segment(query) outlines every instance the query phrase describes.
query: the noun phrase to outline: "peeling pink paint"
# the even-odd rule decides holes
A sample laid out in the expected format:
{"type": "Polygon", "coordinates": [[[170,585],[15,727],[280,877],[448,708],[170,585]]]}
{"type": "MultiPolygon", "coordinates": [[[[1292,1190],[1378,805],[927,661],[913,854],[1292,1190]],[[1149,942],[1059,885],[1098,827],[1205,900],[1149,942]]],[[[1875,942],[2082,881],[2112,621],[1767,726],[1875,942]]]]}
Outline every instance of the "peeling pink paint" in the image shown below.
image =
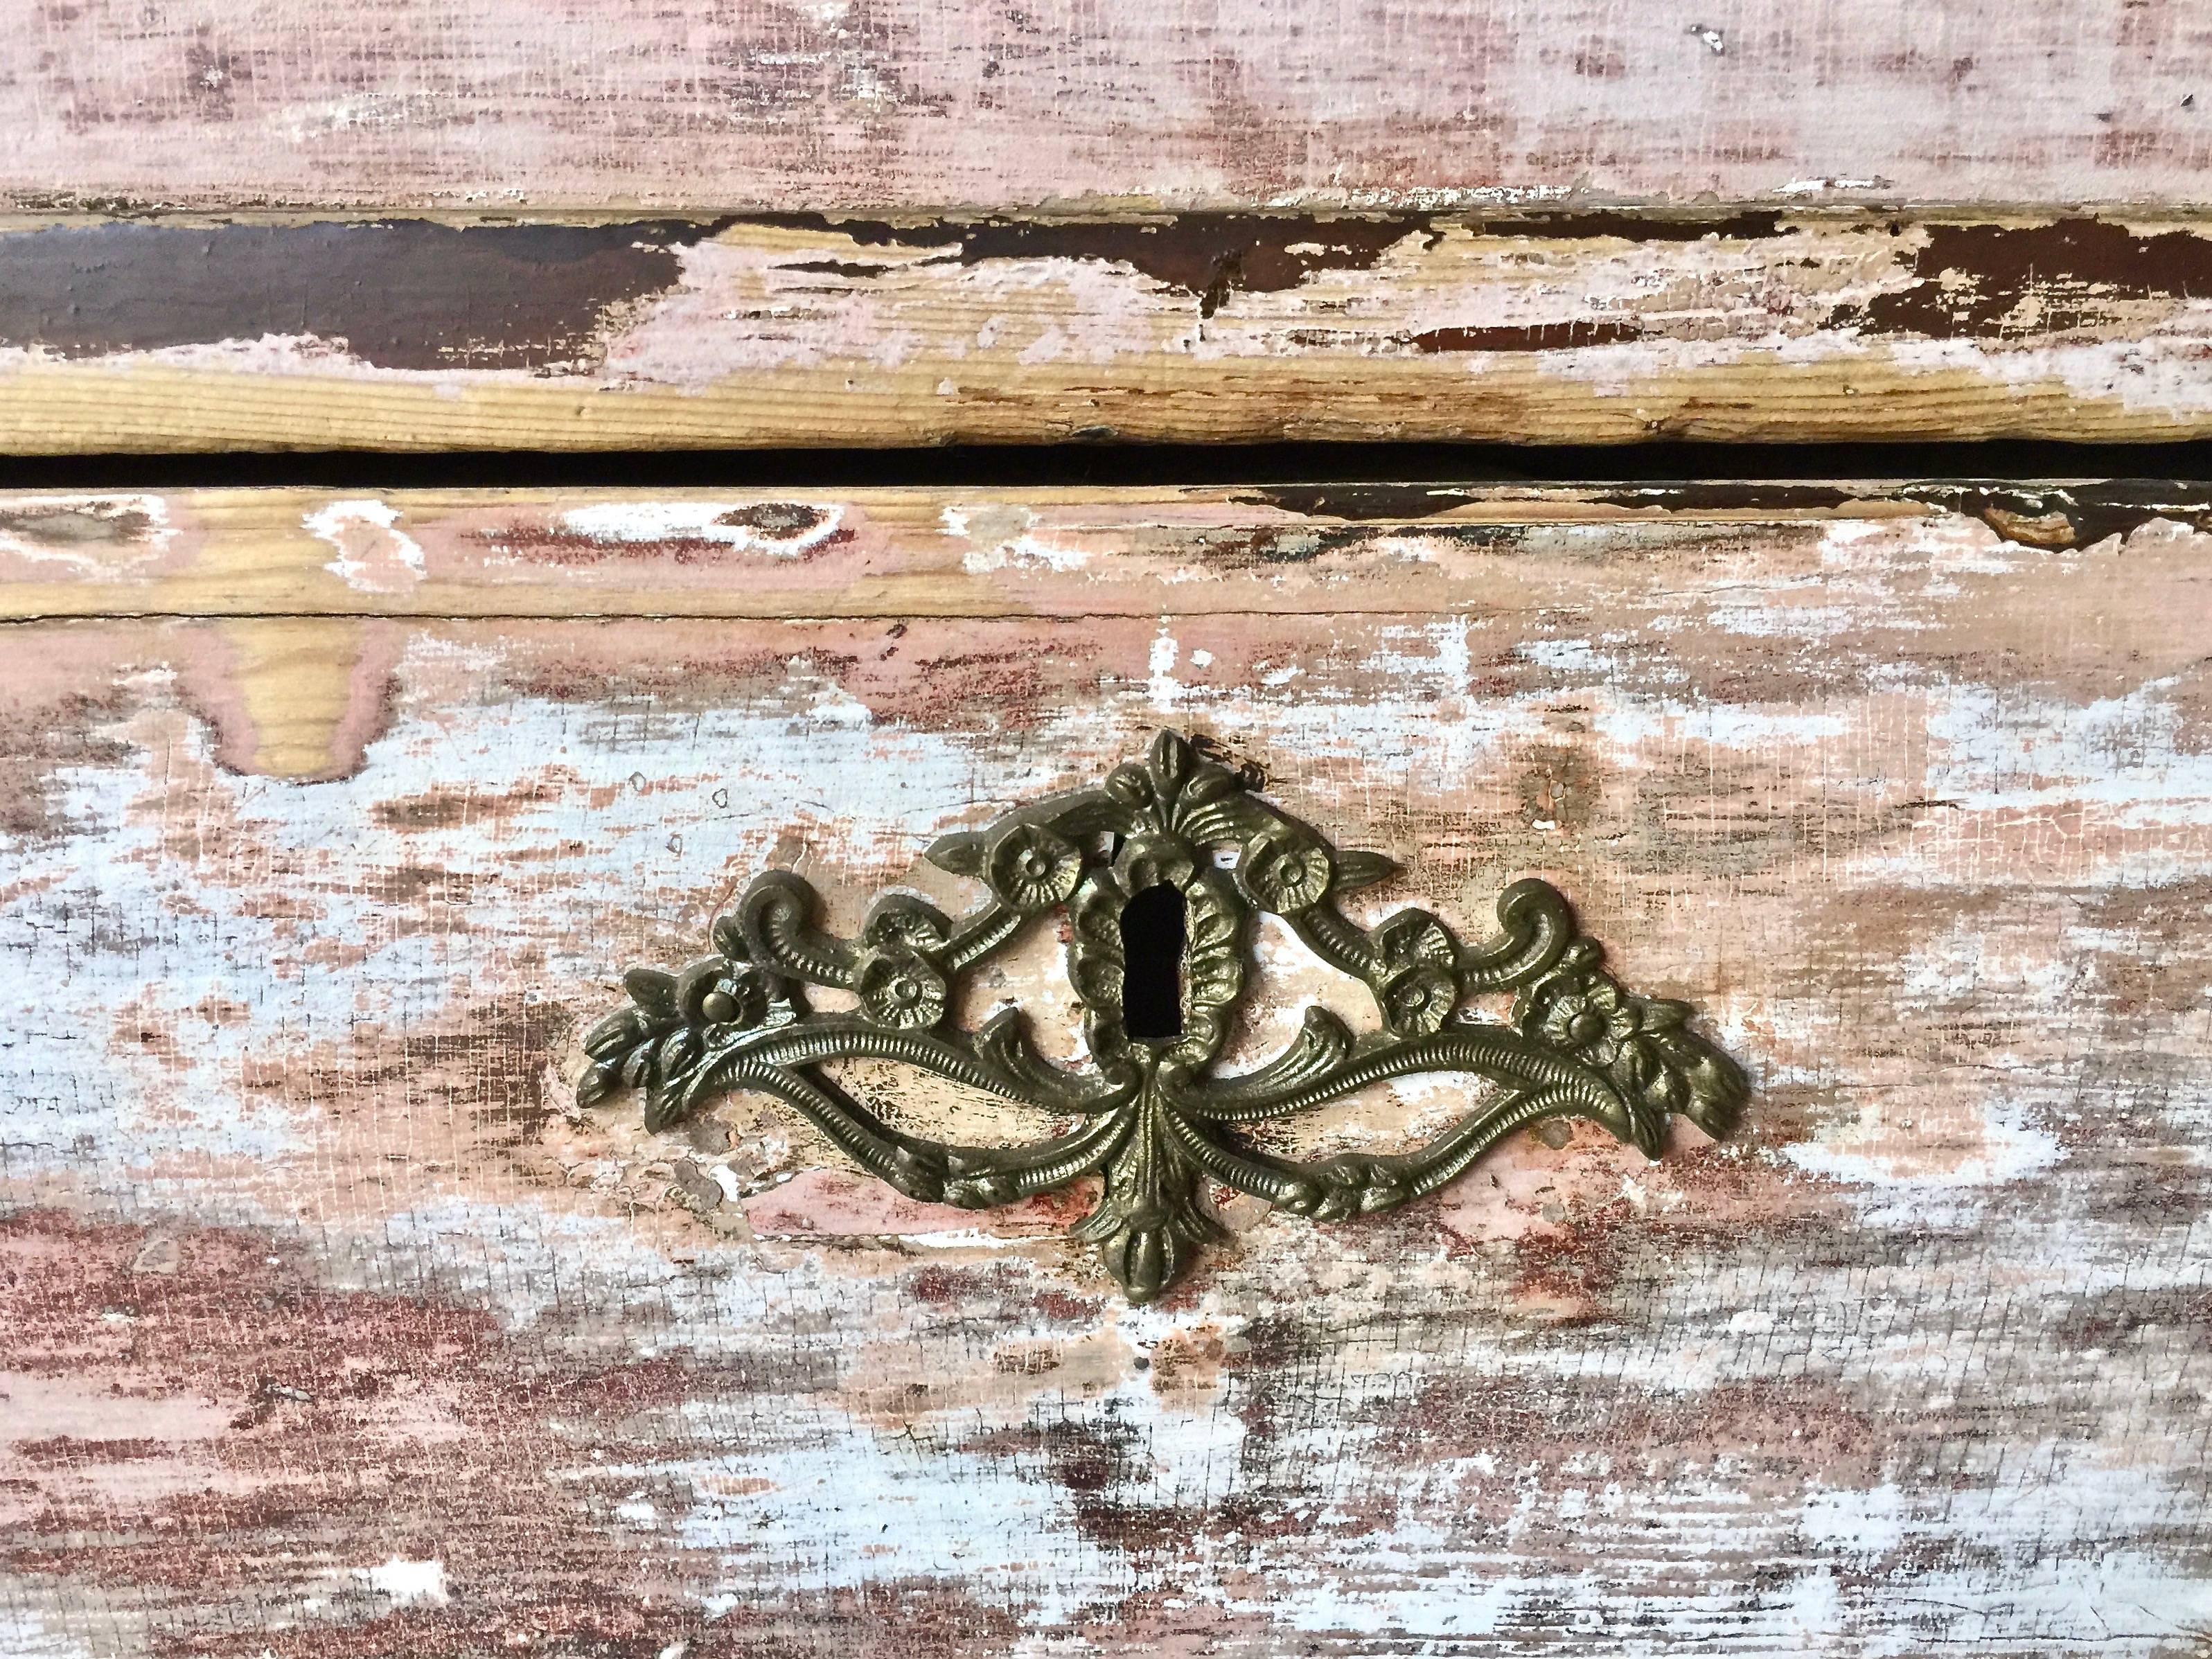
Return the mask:
{"type": "Polygon", "coordinates": [[[106,196],[221,209],[246,202],[482,207],[607,205],[1004,210],[1094,198],[1221,208],[1309,202],[1362,206],[1508,204],[1578,192],[1597,198],[2194,199],[2207,155],[2186,102],[2196,64],[2179,22],[2122,5],[1953,5],[1935,16],[1893,3],[1832,15],[1767,0],[1729,9],[1718,53],[1683,18],[1596,0],[1494,0],[1437,15],[1393,0],[1341,8],[1305,0],[1230,13],[1186,1],[1107,17],[1062,1],[1021,10],[911,0],[864,16],[845,3],[793,10],[755,3],[680,21],[635,3],[549,15],[509,0],[368,17],[324,6],[283,29],[200,2],[149,19],[110,0],[39,15],[8,106],[8,185],[18,202],[106,196]]]}
{"type": "MultiPolygon", "coordinates": [[[[0,678],[9,869],[0,912],[0,1320],[15,1334],[0,1413],[10,1642],[135,1620],[109,1647],[233,1656],[468,1654],[520,1631],[607,1652],[1303,1651],[1420,1640],[1595,1653],[1705,1647],[1851,1654],[1896,1645],[2179,1659],[2212,1581],[2192,1367],[2212,1325],[2199,1234],[2211,1200],[2211,705],[2198,618],[2203,533],[2071,497],[2031,546],[1948,509],[1735,518],[1656,505],[1598,525],[1516,521],[1497,497],[1362,520],[1274,502],[967,495],[845,501],[884,573],[951,582],[969,615],[846,616],[848,544],[758,566],[819,583],[811,617],[380,618],[374,726],[343,775],[291,782],[220,764],[251,720],[245,651],[215,652],[207,622],[30,622],[0,678]],[[1521,1138],[1431,1201],[1340,1224],[1227,1206],[1231,1238],[1162,1304],[1130,1310],[1066,1226],[1084,1199],[989,1215],[914,1205],[865,1180],[775,1103],[738,1097],[655,1135],[629,1100],[572,1111],[578,1035],[629,962],[684,962],[755,871],[801,870],[847,929],[886,885],[956,906],[971,889],[920,860],[932,837],[1093,776],[1160,722],[1204,730],[1262,768],[1285,807],[1406,866],[1360,919],[1419,903],[1473,934],[1513,876],[1555,880],[1635,983],[1686,999],[1756,1078],[1744,1131],[1650,1164],[1595,1133],[1521,1138]],[[1028,538],[1084,561],[964,564],[1028,538]]],[[[1401,1087],[1269,1131],[1293,1155],[1419,1136],[1451,1096],[1401,1087]]],[[[1014,1113],[882,1072],[846,1082],[922,1133],[1014,1135],[1014,1113]]],[[[1055,1054],[1074,1055],[1054,931],[1040,927],[979,1005],[1019,1001],[1055,1054]]],[[[1328,976],[1267,935],[1247,1056],[1264,1056],[1328,976]]],[[[433,589],[459,581],[479,503],[393,497],[433,589]]],[[[605,599],[608,562],[544,564],[506,603],[605,599]]]]}

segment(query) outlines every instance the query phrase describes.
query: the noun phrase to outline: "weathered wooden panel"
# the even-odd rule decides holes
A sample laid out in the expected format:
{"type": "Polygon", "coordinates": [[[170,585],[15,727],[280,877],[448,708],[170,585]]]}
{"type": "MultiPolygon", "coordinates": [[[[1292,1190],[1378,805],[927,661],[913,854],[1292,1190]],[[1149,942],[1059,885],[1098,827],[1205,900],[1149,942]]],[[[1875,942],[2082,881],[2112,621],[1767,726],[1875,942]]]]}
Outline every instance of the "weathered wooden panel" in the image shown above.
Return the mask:
{"type": "MultiPolygon", "coordinates": [[[[1503,524],[1297,520],[1278,503],[1123,501],[1124,549],[1099,498],[939,501],[962,615],[842,615],[857,586],[831,563],[812,617],[92,617],[9,623],[0,670],[0,1648],[42,1654],[1438,1652],[2194,1655],[2212,1629],[2206,1404],[2212,1195],[2212,542],[2150,510],[2116,523],[2084,491],[1983,506],[2014,530],[1862,487],[1871,508],[1578,524],[1586,493],[1503,524]],[[1163,721],[1206,732],[1261,764],[1286,806],[1407,863],[1376,910],[1418,899],[1468,925],[1515,875],[1555,879],[1637,984],[1690,999],[1756,1082],[1745,1132],[1715,1146],[1686,1126],[1660,1164],[1589,1132],[1516,1145],[1437,1200],[1376,1221],[1323,1227],[1228,1206],[1235,1240],[1160,1304],[1127,1309],[1050,1205],[977,1217],[890,1199],[774,1109],[737,1102],[683,1132],[648,1137],[628,1103],[568,1110],[577,1033],[628,961],[682,959],[750,872],[788,865],[849,907],[915,873],[929,836],[1093,774],[1163,721]]],[[[660,533],[535,568],[513,608],[561,610],[631,556],[638,589],[676,570],[663,610],[711,609],[773,556],[706,547],[679,501],[660,533]]],[[[254,515],[226,497],[76,507],[84,558],[131,557],[125,514],[176,530],[134,580],[189,583],[310,501],[254,515]]],[[[485,504],[391,497],[328,557],[459,596],[485,580],[439,537],[485,504]]],[[[1405,1089],[1293,1126],[1307,1150],[1417,1133],[1451,1097],[1405,1089]]],[[[848,498],[857,544],[918,559],[926,502],[848,498]]],[[[1261,1041],[1324,979],[1270,939],[1261,1041]]],[[[1045,937],[1001,986],[1048,1024],[1066,1000],[1045,937]]],[[[865,1085],[922,1123],[975,1109],[880,1076],[865,1085]]],[[[540,523],[610,504],[574,496],[510,503],[540,523]]]]}
{"type": "Polygon", "coordinates": [[[263,204],[1021,208],[1073,201],[1178,206],[1462,204],[1544,198],[1795,199],[1834,194],[1905,200],[2191,202],[2203,198],[2212,28],[2188,0],[1856,0],[1848,7],[1736,0],[1701,10],[1591,0],[1159,0],[1139,5],[882,0],[673,7],[633,0],[414,0],[380,5],[79,0],[13,9],[12,48],[0,81],[0,200],[234,207],[263,204]]]}
{"type": "Polygon", "coordinates": [[[0,234],[0,448],[22,453],[246,447],[397,449],[893,444],[962,441],[1464,438],[1547,442],[1695,438],[1946,437],[2168,438],[2212,432],[2212,240],[2194,217],[1876,214],[1777,209],[1680,214],[1564,211],[1472,219],[1425,210],[1371,216],[1207,213],[1109,220],[837,220],[817,215],[532,223],[21,220],[0,234]]]}

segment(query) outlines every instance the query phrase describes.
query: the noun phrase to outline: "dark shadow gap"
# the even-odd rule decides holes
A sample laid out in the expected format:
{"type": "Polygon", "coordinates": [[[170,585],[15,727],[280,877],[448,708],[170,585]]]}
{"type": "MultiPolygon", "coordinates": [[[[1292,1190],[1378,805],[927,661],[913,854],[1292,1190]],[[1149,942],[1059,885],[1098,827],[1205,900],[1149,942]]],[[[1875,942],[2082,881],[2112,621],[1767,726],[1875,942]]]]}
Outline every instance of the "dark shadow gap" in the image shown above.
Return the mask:
{"type": "Polygon", "coordinates": [[[2053,442],[1738,444],[1663,442],[1632,446],[1532,447],[1485,444],[1053,445],[864,450],[809,449],[562,453],[484,451],[394,455],[349,451],[276,453],[0,457],[0,488],[27,489],[161,489],[284,486],[370,489],[506,488],[601,489],[622,488],[844,490],[875,487],[1015,489],[1082,486],[1131,488],[1377,481],[1472,484],[1753,482],[1830,478],[2008,481],[2083,478],[2212,479],[2212,439],[2165,444],[2095,445],[2053,442]]]}

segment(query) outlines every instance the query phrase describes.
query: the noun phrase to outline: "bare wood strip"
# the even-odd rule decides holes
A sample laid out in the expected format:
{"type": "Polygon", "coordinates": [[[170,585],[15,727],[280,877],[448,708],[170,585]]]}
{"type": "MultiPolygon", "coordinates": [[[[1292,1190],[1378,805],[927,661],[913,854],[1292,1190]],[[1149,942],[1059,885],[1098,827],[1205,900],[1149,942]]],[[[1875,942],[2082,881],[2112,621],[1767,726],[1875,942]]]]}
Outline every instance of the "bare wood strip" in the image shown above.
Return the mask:
{"type": "Polygon", "coordinates": [[[20,453],[357,447],[392,450],[902,444],[963,441],[1466,438],[1536,442],[1933,435],[2152,439],[2212,432],[2212,392],[2200,368],[2212,339],[2212,235],[2197,217],[1873,214],[1772,208],[1720,212],[1206,214],[1091,220],[848,219],[797,214],[711,220],[108,222],[21,218],[0,234],[0,447],[20,453]]]}
{"type": "Polygon", "coordinates": [[[1715,589],[1744,580],[1737,561],[1797,548],[1796,580],[1822,581],[1833,526],[1924,520],[1955,544],[2078,550],[2156,529],[2212,531],[2212,493],[2201,485],[2127,482],[2007,485],[1840,482],[1540,489],[1382,483],[1127,489],[595,492],[243,490],[0,495],[0,620],[113,615],[229,617],[527,617],[675,615],[776,617],[1373,613],[1458,606],[1504,614],[1683,583],[1715,589]]]}

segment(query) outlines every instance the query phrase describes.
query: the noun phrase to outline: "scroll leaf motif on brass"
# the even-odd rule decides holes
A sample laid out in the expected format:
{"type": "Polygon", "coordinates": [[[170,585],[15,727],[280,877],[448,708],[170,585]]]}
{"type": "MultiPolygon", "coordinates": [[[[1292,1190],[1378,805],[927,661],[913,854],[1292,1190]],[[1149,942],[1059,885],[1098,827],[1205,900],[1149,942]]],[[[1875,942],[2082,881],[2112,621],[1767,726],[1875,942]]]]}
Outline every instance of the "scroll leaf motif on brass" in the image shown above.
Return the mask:
{"type": "Polygon", "coordinates": [[[983,883],[988,896],[957,921],[909,895],[880,898],[854,940],[819,931],[816,893],[794,874],[768,872],[711,928],[716,953],[674,974],[641,966],[624,977],[631,1002],[591,1029],[577,1099],[588,1108],[619,1088],[642,1088],[646,1127],[658,1132],[723,1091],[757,1091],[794,1108],[867,1170],[914,1199],[978,1208],[1012,1203],[1096,1173],[1103,1183],[1096,1207],[1077,1227],[1134,1302],[1154,1298],[1221,1230],[1200,1201],[1213,1181],[1304,1217],[1333,1219],[1374,1213],[1438,1189],[1511,1131],[1547,1116],[1586,1116],[1656,1158],[1672,1113],[1719,1137],[1734,1127],[1747,1092],[1741,1072],[1688,1026],[1686,1005],[1632,994],[1608,974],[1558,890],[1537,879],[1515,882],[1498,899],[1498,934],[1468,946],[1428,911],[1407,908],[1363,930],[1338,902],[1395,872],[1379,854],[1340,851],[1179,734],[1161,732],[1144,762],[1119,766],[1101,787],[1054,798],[928,848],[933,864],[983,883]],[[1388,1079],[1435,1073],[1472,1073],[1501,1087],[1419,1151],[1293,1162],[1252,1148],[1237,1127],[1302,1111],[1388,1079]],[[1317,1006],[1285,1050],[1254,1070],[1224,1077],[1212,1072],[1249,974],[1254,913],[1274,914],[1322,960],[1366,984],[1381,1012],[1382,1030],[1362,1036],[1317,1006]],[[968,1031],[951,1020],[957,984],[1035,917],[1064,907],[1069,918],[1068,974],[1083,1007],[1090,1064],[1069,1069],[1038,1053],[1013,1007],[968,1031]],[[886,1123],[817,1068],[842,1058],[893,1060],[1051,1113],[1076,1126],[1052,1139],[1009,1148],[951,1146],[908,1135],[886,1123]],[[1164,885],[1180,896],[1184,921],[1178,1016],[1164,1036],[1132,1036],[1125,1007],[1124,910],[1136,895],[1164,885]],[[857,1011],[831,1013],[808,1008],[806,986],[854,993],[857,1011]],[[1471,995],[1515,992],[1507,1022],[1463,1007],[1471,995]]]}

